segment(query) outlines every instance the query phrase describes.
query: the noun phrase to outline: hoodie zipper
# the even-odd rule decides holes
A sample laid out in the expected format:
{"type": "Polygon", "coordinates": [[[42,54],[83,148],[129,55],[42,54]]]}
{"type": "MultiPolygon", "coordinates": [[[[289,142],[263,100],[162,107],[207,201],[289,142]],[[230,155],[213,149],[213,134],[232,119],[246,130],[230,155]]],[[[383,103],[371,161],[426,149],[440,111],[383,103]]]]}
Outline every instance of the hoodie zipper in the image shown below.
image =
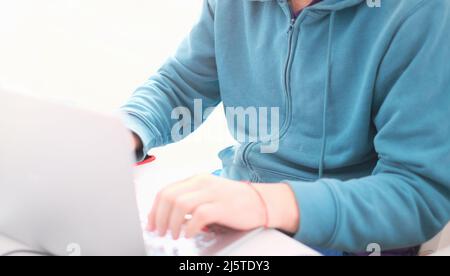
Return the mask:
{"type": "Polygon", "coordinates": [[[296,20],[292,12],[291,14],[290,25],[287,33],[288,35],[288,53],[284,73],[284,79],[286,102],[286,119],[280,132],[280,138],[284,135],[288,128],[291,122],[292,104],[291,100],[290,77],[290,70],[292,62],[293,50],[293,43],[294,31],[296,20]]]}
{"type": "MultiPolygon", "coordinates": [[[[289,82],[290,82],[290,69],[292,61],[293,51],[293,43],[294,31],[296,19],[291,9],[291,16],[289,26],[287,33],[288,35],[288,53],[285,66],[284,73],[284,81],[286,98],[287,104],[286,119],[280,132],[280,138],[284,135],[288,128],[290,124],[291,120],[292,105],[291,98],[291,94],[289,82]]],[[[245,166],[250,170],[252,177],[251,181],[256,181],[257,177],[248,159],[249,153],[251,149],[256,143],[249,143],[242,149],[242,159],[245,166]]]]}

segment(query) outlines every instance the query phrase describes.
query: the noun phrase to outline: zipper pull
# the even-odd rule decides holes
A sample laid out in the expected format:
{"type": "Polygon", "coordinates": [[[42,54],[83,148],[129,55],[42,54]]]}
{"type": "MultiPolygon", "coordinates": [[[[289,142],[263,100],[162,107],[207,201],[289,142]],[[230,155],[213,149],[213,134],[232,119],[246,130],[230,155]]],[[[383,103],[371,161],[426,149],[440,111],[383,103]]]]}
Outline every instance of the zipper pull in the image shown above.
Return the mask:
{"type": "Polygon", "coordinates": [[[289,33],[287,34],[291,33],[294,28],[296,20],[295,18],[292,18],[290,22],[289,28],[287,33],[289,33]]]}

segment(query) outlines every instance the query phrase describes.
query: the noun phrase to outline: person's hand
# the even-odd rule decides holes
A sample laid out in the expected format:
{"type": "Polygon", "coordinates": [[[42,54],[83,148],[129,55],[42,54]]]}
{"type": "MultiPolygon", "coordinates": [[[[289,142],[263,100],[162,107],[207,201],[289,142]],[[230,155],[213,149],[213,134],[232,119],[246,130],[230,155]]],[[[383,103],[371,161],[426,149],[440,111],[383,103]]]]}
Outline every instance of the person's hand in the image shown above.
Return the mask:
{"type": "Polygon", "coordinates": [[[233,181],[210,175],[201,175],[171,185],[159,193],[155,201],[151,212],[148,218],[148,231],[156,231],[162,236],[166,235],[169,230],[174,238],[178,240],[184,226],[185,237],[191,238],[200,233],[209,225],[217,224],[238,230],[250,230],[265,226],[277,228],[290,232],[295,232],[298,227],[298,211],[296,201],[290,188],[285,184],[264,184],[259,185],[233,181]],[[188,215],[192,216],[190,220],[185,219],[188,215]]]}
{"type": "Polygon", "coordinates": [[[142,151],[143,147],[143,145],[142,141],[138,135],[132,132],[132,136],[133,146],[135,152],[139,152],[142,151]]]}

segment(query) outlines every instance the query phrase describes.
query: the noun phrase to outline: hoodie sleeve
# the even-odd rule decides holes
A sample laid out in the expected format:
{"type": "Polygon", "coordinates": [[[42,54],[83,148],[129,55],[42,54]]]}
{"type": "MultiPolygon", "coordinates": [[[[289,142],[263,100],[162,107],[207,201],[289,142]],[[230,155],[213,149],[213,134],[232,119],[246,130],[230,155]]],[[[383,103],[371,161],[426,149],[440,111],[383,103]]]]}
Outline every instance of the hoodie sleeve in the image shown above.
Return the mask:
{"type": "Polygon", "coordinates": [[[354,252],[365,252],[368,245],[377,242],[383,250],[388,250],[420,245],[441,231],[450,219],[450,37],[448,33],[450,29],[450,5],[444,1],[424,1],[422,5],[406,18],[393,39],[382,61],[376,83],[374,105],[374,123],[377,129],[377,133],[374,143],[379,157],[379,161],[372,175],[364,178],[347,181],[332,179],[323,179],[313,183],[289,182],[297,197],[301,216],[301,224],[296,238],[308,245],[354,252]]]}
{"type": "Polygon", "coordinates": [[[167,61],[158,72],[136,91],[129,101],[121,109],[124,114],[124,120],[127,127],[134,132],[142,139],[144,147],[141,157],[152,148],[164,145],[173,142],[171,133],[174,122],[171,117],[173,110],[178,107],[188,108],[193,115],[194,105],[194,100],[202,100],[203,111],[220,103],[220,97],[218,79],[215,58],[214,31],[214,21],[213,0],[204,0],[201,19],[193,28],[190,34],[182,43],[174,56],[167,61]]]}

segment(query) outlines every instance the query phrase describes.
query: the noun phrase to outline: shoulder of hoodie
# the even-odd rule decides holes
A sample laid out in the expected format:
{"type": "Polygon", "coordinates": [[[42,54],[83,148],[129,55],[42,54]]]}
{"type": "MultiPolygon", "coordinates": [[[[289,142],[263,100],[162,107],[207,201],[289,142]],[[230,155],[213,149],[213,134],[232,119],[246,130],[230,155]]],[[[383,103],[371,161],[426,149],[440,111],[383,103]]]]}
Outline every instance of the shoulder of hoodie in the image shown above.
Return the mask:
{"type": "MultiPolygon", "coordinates": [[[[433,19],[439,19],[449,21],[450,19],[450,0],[381,0],[381,6],[380,10],[388,17],[395,18],[405,21],[410,18],[414,17],[415,14],[422,13],[430,18],[430,24],[433,19]]],[[[362,5],[366,5],[363,2],[362,5]]]]}

